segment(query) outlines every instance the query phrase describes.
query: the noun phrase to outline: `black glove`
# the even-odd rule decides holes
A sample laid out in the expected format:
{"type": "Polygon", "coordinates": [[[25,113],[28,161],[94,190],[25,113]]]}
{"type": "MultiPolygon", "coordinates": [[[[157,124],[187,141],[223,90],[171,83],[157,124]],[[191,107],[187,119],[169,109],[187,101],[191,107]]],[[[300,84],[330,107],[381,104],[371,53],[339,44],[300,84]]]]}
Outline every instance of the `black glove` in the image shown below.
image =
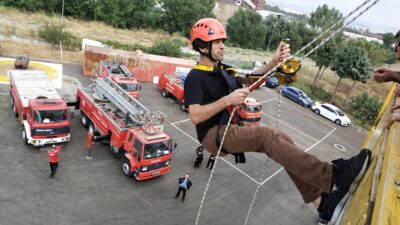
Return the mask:
{"type": "Polygon", "coordinates": [[[245,154],[243,153],[232,153],[235,157],[235,162],[236,164],[241,163],[246,163],[246,161],[245,154]]]}

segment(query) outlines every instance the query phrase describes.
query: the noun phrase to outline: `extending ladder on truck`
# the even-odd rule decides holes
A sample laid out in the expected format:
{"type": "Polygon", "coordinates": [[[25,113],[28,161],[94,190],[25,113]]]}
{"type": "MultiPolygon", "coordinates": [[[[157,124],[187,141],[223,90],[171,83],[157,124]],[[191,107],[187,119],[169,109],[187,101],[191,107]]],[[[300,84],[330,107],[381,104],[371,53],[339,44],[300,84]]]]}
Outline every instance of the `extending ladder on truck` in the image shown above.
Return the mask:
{"type": "Polygon", "coordinates": [[[93,85],[93,89],[99,98],[110,101],[112,103],[122,111],[125,115],[126,122],[130,120],[137,125],[142,127],[143,130],[148,133],[151,134],[157,133],[163,130],[164,119],[164,115],[160,112],[151,112],[143,105],[137,100],[130,95],[123,89],[109,78],[101,79],[103,78],[96,78],[93,85]]]}

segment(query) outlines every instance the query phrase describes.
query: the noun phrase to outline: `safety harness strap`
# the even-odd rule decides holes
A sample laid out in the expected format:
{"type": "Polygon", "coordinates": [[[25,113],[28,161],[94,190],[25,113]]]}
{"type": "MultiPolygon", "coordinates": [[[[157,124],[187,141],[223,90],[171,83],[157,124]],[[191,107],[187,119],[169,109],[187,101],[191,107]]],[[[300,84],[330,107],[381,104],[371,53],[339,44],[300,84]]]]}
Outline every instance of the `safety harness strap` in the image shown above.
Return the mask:
{"type": "MultiPolygon", "coordinates": [[[[220,64],[216,67],[211,67],[199,64],[194,67],[194,69],[210,72],[217,73],[219,72],[224,78],[229,88],[229,93],[230,93],[240,88],[239,84],[236,81],[233,76],[229,75],[227,71],[227,70],[231,72],[235,72],[235,69],[224,64],[220,64]]],[[[220,132],[221,126],[225,125],[227,124],[229,120],[229,116],[231,112],[229,108],[224,110],[219,122],[216,133],[215,138],[215,140],[217,148],[219,148],[221,144],[220,132]]],[[[244,153],[232,153],[235,157],[235,162],[238,163],[245,163],[246,161],[244,153]]],[[[236,110],[232,123],[240,125],[239,120],[240,122],[240,118],[237,111],[236,110]]],[[[230,153],[223,148],[221,148],[221,151],[226,154],[230,153]]]]}

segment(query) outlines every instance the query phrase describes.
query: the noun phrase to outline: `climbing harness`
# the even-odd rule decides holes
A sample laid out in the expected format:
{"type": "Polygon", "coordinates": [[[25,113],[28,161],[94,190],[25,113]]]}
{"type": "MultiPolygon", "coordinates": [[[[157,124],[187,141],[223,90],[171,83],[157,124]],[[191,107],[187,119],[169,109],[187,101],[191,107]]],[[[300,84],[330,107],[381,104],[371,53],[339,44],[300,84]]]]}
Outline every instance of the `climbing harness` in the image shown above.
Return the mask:
{"type": "MultiPolygon", "coordinates": [[[[291,57],[285,60],[276,66],[267,73],[258,78],[259,79],[247,87],[251,91],[258,87],[263,83],[276,72],[277,72],[279,67],[286,63],[291,61],[293,66],[295,62],[290,60],[296,60],[300,62],[311,54],[323,45],[333,37],[345,27],[354,21],[381,0],[377,0],[373,1],[370,5],[367,6],[366,5],[373,0],[366,0],[355,9],[342,19],[324,31],[305,46],[299,50],[291,57]],[[335,28],[339,28],[334,31],[328,36],[324,39],[320,43],[299,59],[295,57],[304,51],[330,31],[335,28]],[[366,6],[361,12],[348,21],[346,24],[342,25],[343,21],[349,18],[363,7],[366,6]]],[[[233,108],[229,118],[224,132],[221,140],[221,144],[218,149],[216,157],[215,164],[212,170],[204,191],[197,215],[195,224],[198,225],[205,198],[213,176],[215,169],[217,165],[220,154],[227,132],[235,113],[236,109],[237,108],[233,108]]],[[[248,220],[256,198],[258,192],[262,182],[259,182],[254,195],[244,222],[244,225],[247,225],[248,220]]],[[[260,180],[262,180],[266,170],[267,164],[266,164],[262,172],[260,180]]],[[[278,111],[278,115],[277,128],[279,125],[280,104],[279,102],[278,111]]],[[[281,94],[278,100],[281,101],[281,94]]],[[[290,70],[291,66],[286,67],[290,70]]],[[[268,156],[267,161],[268,164],[269,157],[268,156]]],[[[295,81],[296,78],[291,80],[295,81]]]]}

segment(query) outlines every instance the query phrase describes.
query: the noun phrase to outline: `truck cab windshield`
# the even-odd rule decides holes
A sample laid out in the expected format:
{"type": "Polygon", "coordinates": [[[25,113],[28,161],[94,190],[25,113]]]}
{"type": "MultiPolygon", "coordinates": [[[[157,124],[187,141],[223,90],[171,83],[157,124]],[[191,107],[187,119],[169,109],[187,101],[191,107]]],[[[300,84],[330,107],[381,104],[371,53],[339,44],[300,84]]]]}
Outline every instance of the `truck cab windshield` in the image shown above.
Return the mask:
{"type": "Polygon", "coordinates": [[[166,155],[170,153],[171,152],[169,146],[170,148],[170,141],[163,141],[161,142],[160,142],[145,144],[144,149],[144,159],[149,159],[158,157],[166,155]]]}
{"type": "Polygon", "coordinates": [[[254,113],[260,112],[261,108],[261,106],[251,106],[251,105],[247,107],[247,112],[254,113]]]}
{"type": "Polygon", "coordinates": [[[34,112],[34,121],[37,123],[48,123],[61,122],[67,120],[66,111],[64,110],[38,110],[34,112]]]}
{"type": "Polygon", "coordinates": [[[125,91],[129,92],[133,92],[137,91],[138,87],[137,87],[138,85],[137,84],[127,83],[119,83],[119,86],[125,90],[125,91]]]}

